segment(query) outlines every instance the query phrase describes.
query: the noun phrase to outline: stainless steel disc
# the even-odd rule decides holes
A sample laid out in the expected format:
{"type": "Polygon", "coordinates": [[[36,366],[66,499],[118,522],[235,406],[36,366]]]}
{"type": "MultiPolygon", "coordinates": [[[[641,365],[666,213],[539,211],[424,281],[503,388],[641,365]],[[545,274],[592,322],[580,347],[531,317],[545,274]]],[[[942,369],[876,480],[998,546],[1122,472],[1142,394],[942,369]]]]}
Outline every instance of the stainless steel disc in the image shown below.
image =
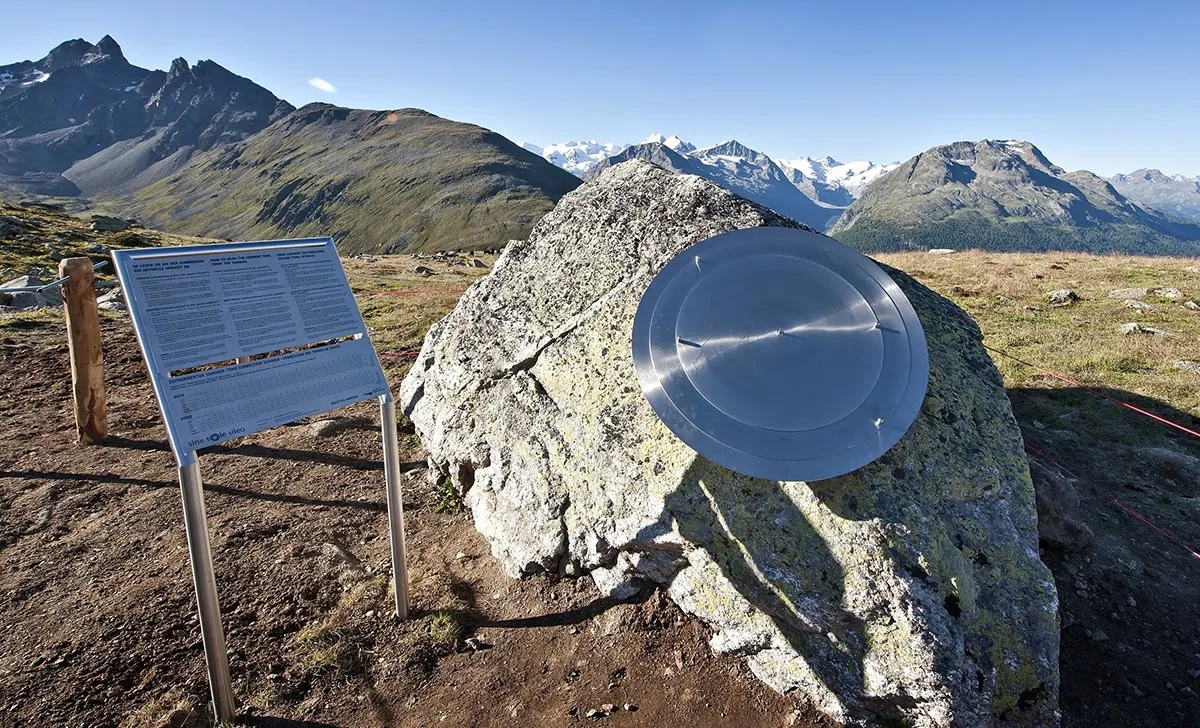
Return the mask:
{"type": "Polygon", "coordinates": [[[684,250],[657,273],[642,298],[632,327],[635,369],[648,402],[669,429],[699,454],[734,471],[773,480],[818,480],[850,472],[878,458],[900,439],[918,414],[928,383],[928,353],[923,330],[913,308],[899,287],[872,260],[824,235],[790,228],[751,228],[718,235],[684,250]]]}

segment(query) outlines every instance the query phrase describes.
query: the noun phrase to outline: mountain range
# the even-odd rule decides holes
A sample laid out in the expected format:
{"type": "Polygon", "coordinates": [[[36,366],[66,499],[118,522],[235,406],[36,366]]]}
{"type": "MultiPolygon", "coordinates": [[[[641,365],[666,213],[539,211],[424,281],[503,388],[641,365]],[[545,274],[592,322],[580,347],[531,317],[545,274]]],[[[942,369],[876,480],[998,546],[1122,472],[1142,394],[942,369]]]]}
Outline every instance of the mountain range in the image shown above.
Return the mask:
{"type": "Polygon", "coordinates": [[[775,209],[822,230],[840,215],[840,210],[850,205],[872,181],[895,167],[897,163],[882,165],[867,161],[843,163],[828,156],[820,159],[805,157],[792,160],[776,159],[732,139],[703,149],[674,135],[654,133],[638,144],[601,143],[594,141],[556,143],[543,147],[525,141],[522,146],[581,178],[590,179],[607,166],[636,157],[656,162],[668,167],[705,177],[738,194],[775,209]],[[798,199],[783,186],[785,182],[800,191],[815,207],[798,199]],[[698,161],[700,165],[679,162],[669,154],[698,161]]]}
{"type": "Polygon", "coordinates": [[[345,251],[410,250],[495,247],[514,237],[525,237],[533,223],[580,180],[491,131],[412,109],[376,112],[313,104],[297,109],[260,86],[207,59],[192,65],[180,57],[165,72],[130,65],[116,41],[107,35],[95,45],[83,40],[66,41],[41,59],[0,66],[0,195],[15,198],[37,195],[85,199],[87,205],[167,229],[217,237],[273,237],[329,233],[345,251]]]}
{"type": "Polygon", "coordinates": [[[1117,190],[1129,198],[1181,219],[1200,223],[1200,176],[1188,177],[1181,175],[1167,175],[1156,169],[1139,169],[1130,173],[1115,175],[1108,180],[1117,190]]]}
{"type": "Polygon", "coordinates": [[[191,66],[181,57],[173,61],[168,71],[153,71],[129,64],[116,41],[107,35],[95,45],[79,39],[63,43],[37,62],[25,61],[0,68],[0,187],[38,194],[70,196],[137,187],[162,178],[185,163],[193,153],[246,138],[294,109],[262,87],[207,60],[191,66]]]}
{"type": "Polygon", "coordinates": [[[1005,250],[1067,250],[1192,255],[1200,253],[1200,226],[1182,223],[1162,213],[1129,200],[1104,179],[1088,171],[1068,172],[1050,162],[1038,148],[1027,141],[986,140],[941,145],[921,153],[874,181],[829,231],[833,237],[864,250],[889,250],[936,247],[1005,250]]]}
{"type": "Polygon", "coordinates": [[[934,147],[903,163],[842,162],[829,158],[777,159],[734,140],[701,148],[676,136],[654,134],[636,145],[574,141],[549,145],[517,144],[480,126],[444,119],[419,109],[371,111],[313,103],[298,109],[260,86],[207,59],[193,65],[178,57],[165,72],[133,66],[111,36],[93,44],[80,39],[64,42],[41,59],[0,66],[0,198],[51,197],[180,233],[241,239],[331,234],[345,252],[488,248],[525,235],[562,195],[609,166],[638,157],[679,173],[701,175],[746,198],[866,250],[936,247],[1035,250],[1055,249],[1196,255],[1200,244],[1200,180],[1144,169],[1105,180],[1087,171],[1065,172],[1028,141],[1004,140],[958,142],[934,147]]]}

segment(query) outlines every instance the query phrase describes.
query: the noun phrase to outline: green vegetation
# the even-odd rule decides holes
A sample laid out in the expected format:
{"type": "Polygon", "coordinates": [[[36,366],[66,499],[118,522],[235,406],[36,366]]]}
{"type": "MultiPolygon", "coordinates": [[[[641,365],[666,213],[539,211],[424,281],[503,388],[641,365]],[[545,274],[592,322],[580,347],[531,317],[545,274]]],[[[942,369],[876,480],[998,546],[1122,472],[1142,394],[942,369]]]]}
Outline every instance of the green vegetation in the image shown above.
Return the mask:
{"type": "Polygon", "coordinates": [[[893,221],[871,217],[860,218],[850,227],[834,233],[841,242],[866,252],[890,252],[936,248],[992,250],[1018,252],[1073,251],[1079,252],[1179,256],[1200,254],[1200,242],[1181,240],[1139,225],[1114,223],[1100,227],[1072,227],[1019,219],[989,219],[976,211],[956,213],[942,220],[930,221],[914,226],[903,226],[893,221]]]}
{"type": "Polygon", "coordinates": [[[344,253],[449,249],[483,249],[503,246],[509,239],[526,237],[533,224],[564,194],[579,184],[579,180],[494,133],[473,125],[450,121],[413,108],[394,111],[354,110],[313,103],[280,120],[243,142],[198,155],[176,174],[134,192],[130,198],[99,200],[100,206],[138,216],[157,225],[192,234],[245,239],[332,235],[344,253]]]}
{"type": "MultiPolygon", "coordinates": [[[[144,247],[201,243],[209,240],[166,234],[158,231],[136,227],[117,233],[92,231],[89,220],[71,215],[64,211],[36,205],[14,205],[0,202],[0,270],[9,269],[16,275],[25,273],[37,265],[56,273],[58,266],[57,259],[63,257],[89,257],[98,263],[108,259],[107,250],[113,248],[144,247]]],[[[113,273],[110,267],[101,273],[110,277],[113,273]]]]}

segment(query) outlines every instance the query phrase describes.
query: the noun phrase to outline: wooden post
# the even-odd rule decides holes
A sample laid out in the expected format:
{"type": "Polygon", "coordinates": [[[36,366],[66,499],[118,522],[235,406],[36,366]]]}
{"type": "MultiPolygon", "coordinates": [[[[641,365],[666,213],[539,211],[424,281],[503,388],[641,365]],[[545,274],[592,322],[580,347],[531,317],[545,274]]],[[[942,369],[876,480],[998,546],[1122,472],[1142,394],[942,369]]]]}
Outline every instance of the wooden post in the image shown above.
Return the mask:
{"type": "Polygon", "coordinates": [[[88,257],[65,258],[60,264],[59,278],[70,278],[62,287],[67,328],[73,387],[74,412],[79,442],[85,444],[102,442],[108,435],[103,362],[99,318],[94,286],[93,263],[88,257]]]}

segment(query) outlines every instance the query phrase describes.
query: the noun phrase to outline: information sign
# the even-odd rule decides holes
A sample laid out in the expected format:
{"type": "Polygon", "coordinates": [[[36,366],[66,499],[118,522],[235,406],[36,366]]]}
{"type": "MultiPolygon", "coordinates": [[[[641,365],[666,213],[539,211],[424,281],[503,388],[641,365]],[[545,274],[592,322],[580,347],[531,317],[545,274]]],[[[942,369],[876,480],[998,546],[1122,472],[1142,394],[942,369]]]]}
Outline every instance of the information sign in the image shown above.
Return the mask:
{"type": "Polygon", "coordinates": [[[197,450],[374,397],[380,401],[385,474],[397,614],[404,620],[408,609],[395,404],[331,238],[117,250],[112,255],[179,468],[188,539],[214,705],[219,719],[231,720],[235,712],[209,546],[197,450]]]}

